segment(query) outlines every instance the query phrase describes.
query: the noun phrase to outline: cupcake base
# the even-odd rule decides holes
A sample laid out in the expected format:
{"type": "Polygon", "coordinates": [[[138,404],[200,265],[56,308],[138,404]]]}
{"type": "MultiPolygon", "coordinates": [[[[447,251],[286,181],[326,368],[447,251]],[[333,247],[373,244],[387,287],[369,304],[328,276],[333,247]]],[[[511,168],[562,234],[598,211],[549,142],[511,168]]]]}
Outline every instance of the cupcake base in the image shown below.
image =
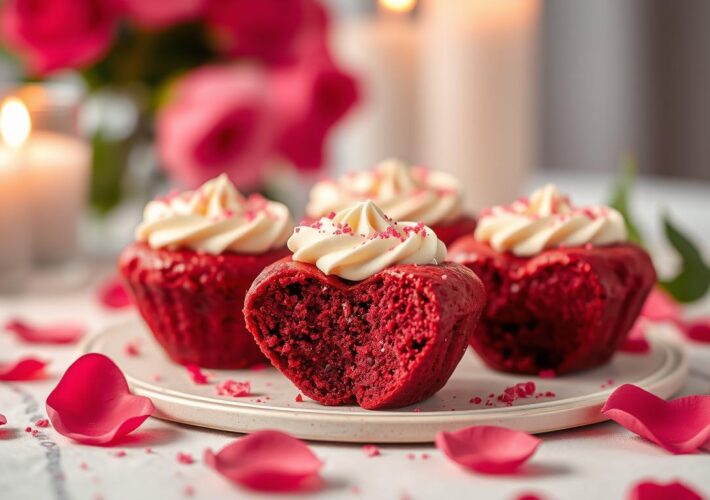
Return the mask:
{"type": "Polygon", "coordinates": [[[466,265],[484,281],[488,298],[486,308],[479,325],[472,337],[471,344],[487,365],[498,370],[517,373],[536,374],[543,370],[553,370],[559,374],[592,368],[606,363],[624,340],[639,314],[645,300],[656,280],[654,267],[647,253],[635,245],[627,244],[604,247],[553,249],[531,258],[520,258],[508,253],[500,254],[470,236],[461,239],[450,248],[448,259],[466,265]]]}
{"type": "Polygon", "coordinates": [[[432,230],[436,233],[438,238],[448,246],[450,245],[463,236],[472,235],[476,228],[477,222],[475,218],[467,216],[461,216],[451,223],[445,224],[439,224],[431,226],[432,230]]]}
{"type": "Polygon", "coordinates": [[[155,337],[171,359],[180,364],[193,364],[208,368],[225,369],[245,368],[266,360],[245,327],[242,309],[246,292],[255,278],[265,267],[289,253],[285,248],[258,255],[247,255],[228,252],[217,256],[189,250],[152,249],[143,243],[135,243],[124,250],[119,260],[119,270],[128,285],[139,311],[155,337]]]}

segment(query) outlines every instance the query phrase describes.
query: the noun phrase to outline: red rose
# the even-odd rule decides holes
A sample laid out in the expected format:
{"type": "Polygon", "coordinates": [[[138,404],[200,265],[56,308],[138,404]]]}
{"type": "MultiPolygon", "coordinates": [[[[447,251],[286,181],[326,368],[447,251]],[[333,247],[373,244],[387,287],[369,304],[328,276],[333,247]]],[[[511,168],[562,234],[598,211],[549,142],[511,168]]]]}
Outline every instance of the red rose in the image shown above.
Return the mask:
{"type": "Polygon", "coordinates": [[[224,171],[239,188],[253,188],[261,181],[262,170],[274,149],[275,125],[273,109],[269,97],[265,74],[256,68],[243,66],[209,66],[198,69],[187,76],[176,86],[174,99],[158,114],[157,127],[157,137],[160,156],[167,173],[187,187],[195,187],[224,171]]]}
{"type": "Polygon", "coordinates": [[[285,157],[301,169],[316,169],[321,167],[324,162],[326,140],[331,129],[357,102],[359,93],[356,81],[349,75],[340,71],[327,57],[323,55],[317,58],[305,59],[297,64],[273,69],[270,74],[270,82],[280,121],[278,145],[278,151],[285,157]]]}
{"type": "Polygon", "coordinates": [[[125,14],[138,24],[147,28],[155,29],[169,26],[178,23],[196,19],[202,14],[206,0],[121,0],[125,14]]]}
{"type": "Polygon", "coordinates": [[[301,36],[321,20],[320,6],[313,0],[207,0],[206,17],[208,23],[215,31],[221,49],[232,56],[254,58],[271,63],[279,63],[292,60],[295,56],[301,36]]]}
{"type": "Polygon", "coordinates": [[[30,72],[37,74],[46,74],[62,68],[80,68],[95,62],[107,51],[112,41],[118,13],[116,6],[112,0],[6,0],[0,13],[3,38],[10,47],[16,50],[25,58],[30,72]]]}

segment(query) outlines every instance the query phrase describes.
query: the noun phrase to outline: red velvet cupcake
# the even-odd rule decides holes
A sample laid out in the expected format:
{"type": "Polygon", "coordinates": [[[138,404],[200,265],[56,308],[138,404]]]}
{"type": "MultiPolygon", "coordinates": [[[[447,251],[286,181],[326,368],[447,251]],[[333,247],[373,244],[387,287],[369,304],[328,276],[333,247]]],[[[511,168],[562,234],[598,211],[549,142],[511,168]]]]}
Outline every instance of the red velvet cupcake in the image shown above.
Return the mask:
{"type": "Polygon", "coordinates": [[[351,172],[336,180],[328,180],[317,183],[311,191],[309,203],[306,208],[306,222],[312,222],[349,207],[359,201],[372,200],[389,216],[396,220],[413,220],[420,221],[431,228],[442,242],[447,245],[464,235],[472,233],[477,225],[475,219],[463,213],[461,192],[457,180],[449,174],[420,167],[411,167],[397,160],[388,160],[382,162],[371,170],[351,172]]]}
{"type": "Polygon", "coordinates": [[[288,254],[285,243],[292,230],[292,221],[286,206],[256,195],[244,199],[224,175],[208,182],[196,190],[153,201],[146,208],[143,222],[137,230],[137,241],[124,250],[119,260],[119,270],[126,281],[142,316],[157,340],[172,359],[180,364],[195,364],[203,367],[229,369],[244,368],[265,360],[245,326],[242,309],[246,292],[257,275],[267,266],[288,254]]]}
{"type": "Polygon", "coordinates": [[[480,276],[485,285],[488,299],[482,319],[471,340],[471,344],[482,359],[494,369],[517,373],[536,374],[543,370],[552,370],[560,374],[596,367],[608,361],[626,337],[657,277],[649,255],[638,246],[625,242],[626,234],[623,218],[616,210],[601,206],[576,208],[553,186],[547,186],[531,196],[504,207],[496,207],[482,213],[475,234],[461,238],[450,248],[449,259],[467,266],[480,276]]]}
{"type": "Polygon", "coordinates": [[[468,269],[455,263],[442,263],[447,251],[432,230],[422,224],[392,222],[370,200],[310,225],[297,227],[288,244],[294,255],[266,268],[256,280],[247,294],[244,311],[248,328],[270,361],[306,395],[324,405],[358,404],[367,409],[396,408],[416,403],[434,394],[446,383],[464,353],[485,301],[482,282],[468,269]]]}

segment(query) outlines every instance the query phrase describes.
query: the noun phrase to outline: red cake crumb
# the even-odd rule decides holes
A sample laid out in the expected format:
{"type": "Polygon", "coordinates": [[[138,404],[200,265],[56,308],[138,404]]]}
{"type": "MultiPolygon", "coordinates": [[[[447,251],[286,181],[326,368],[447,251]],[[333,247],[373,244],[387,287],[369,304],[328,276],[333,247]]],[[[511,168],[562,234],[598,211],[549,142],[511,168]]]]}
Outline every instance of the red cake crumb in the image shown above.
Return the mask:
{"type": "Polygon", "coordinates": [[[370,458],[379,456],[382,454],[381,453],[378,447],[374,445],[363,445],[362,449],[365,455],[370,458]]]}
{"type": "Polygon", "coordinates": [[[39,434],[39,430],[38,430],[35,429],[31,431],[31,435],[35,437],[39,434]]]}
{"type": "Polygon", "coordinates": [[[131,357],[135,357],[140,355],[140,351],[137,342],[127,342],[124,347],[124,354],[131,357]]]}
{"type": "Polygon", "coordinates": [[[488,299],[482,319],[471,338],[471,344],[486,364],[494,369],[507,372],[536,374],[549,369],[561,374],[592,368],[607,362],[626,338],[656,280],[655,270],[649,256],[643,249],[631,243],[589,248],[575,247],[548,250],[529,258],[518,257],[510,253],[498,253],[489,246],[479,242],[471,235],[460,239],[449,249],[448,260],[464,264],[476,273],[485,284],[488,299]]]}
{"type": "Polygon", "coordinates": [[[300,403],[304,401],[301,393],[298,393],[296,397],[295,396],[295,401],[300,403]]]}
{"type": "Polygon", "coordinates": [[[202,371],[199,366],[195,365],[186,365],[185,368],[192,381],[196,384],[200,385],[204,385],[209,383],[209,377],[204,373],[202,371]]]}
{"type": "Polygon", "coordinates": [[[477,405],[481,403],[483,399],[477,396],[473,398],[471,398],[469,402],[473,404],[477,404],[477,405]]]}
{"type": "Polygon", "coordinates": [[[249,396],[251,393],[251,383],[248,381],[241,382],[228,379],[217,385],[216,390],[217,395],[223,396],[240,397],[249,396]]]}
{"type": "Polygon", "coordinates": [[[39,419],[41,420],[37,420],[35,423],[36,426],[41,428],[45,428],[49,427],[50,423],[48,419],[39,419]]]}
{"type": "Polygon", "coordinates": [[[312,265],[284,259],[268,267],[256,280],[247,294],[244,310],[248,328],[273,365],[292,381],[303,394],[323,405],[341,405],[355,402],[367,409],[396,408],[415,404],[431,396],[444,385],[465,352],[465,345],[476,326],[485,298],[483,286],[473,273],[458,264],[392,266],[362,281],[350,282],[332,275],[328,276],[312,265]]]}
{"type": "Polygon", "coordinates": [[[25,428],[25,432],[28,433],[30,433],[32,430],[32,428],[28,426],[25,428]]]}
{"type": "Polygon", "coordinates": [[[194,463],[194,461],[193,457],[189,453],[179,452],[178,452],[176,456],[177,462],[181,464],[189,465],[194,463]]]}

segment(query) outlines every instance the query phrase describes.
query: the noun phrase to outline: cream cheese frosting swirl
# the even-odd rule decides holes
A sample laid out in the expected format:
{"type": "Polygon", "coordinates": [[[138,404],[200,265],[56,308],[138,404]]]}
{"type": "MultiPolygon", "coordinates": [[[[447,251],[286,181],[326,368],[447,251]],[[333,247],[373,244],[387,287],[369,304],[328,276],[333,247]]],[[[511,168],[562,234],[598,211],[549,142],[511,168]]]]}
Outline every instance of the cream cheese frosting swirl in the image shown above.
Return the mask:
{"type": "Polygon", "coordinates": [[[228,251],[250,254],[255,254],[282,247],[287,240],[293,226],[289,210],[285,205],[265,199],[259,195],[253,195],[246,198],[237,191],[226,175],[222,175],[207,182],[197,189],[151,201],[144,210],[144,218],[136,232],[136,240],[146,242],[152,249],[165,248],[173,249],[187,248],[215,255],[228,251]]]}
{"type": "Polygon", "coordinates": [[[388,267],[399,264],[437,265],[444,261],[446,254],[446,248],[433,231],[422,223],[406,222],[395,222],[387,217],[373,201],[367,200],[339,212],[331,217],[324,217],[312,224],[296,227],[287,244],[288,248],[293,252],[293,260],[313,264],[327,275],[336,275],[347,280],[358,281],[371,276],[388,267]]]}
{"type": "Polygon", "coordinates": [[[400,161],[388,160],[382,162],[372,170],[354,172],[347,174],[339,179],[319,182],[312,188],[306,212],[309,217],[318,218],[346,208],[357,202],[372,199],[389,216],[396,220],[416,220],[428,225],[445,224],[453,221],[462,214],[462,196],[458,181],[449,174],[420,167],[410,167],[400,161]]]}
{"type": "Polygon", "coordinates": [[[559,247],[603,246],[626,241],[626,227],[622,215],[615,209],[605,206],[574,207],[567,197],[562,195],[555,185],[547,185],[532,194],[529,199],[521,199],[510,205],[495,207],[481,214],[475,233],[476,240],[489,244],[496,252],[510,252],[517,256],[528,257],[538,254],[547,249],[559,247]]]}

